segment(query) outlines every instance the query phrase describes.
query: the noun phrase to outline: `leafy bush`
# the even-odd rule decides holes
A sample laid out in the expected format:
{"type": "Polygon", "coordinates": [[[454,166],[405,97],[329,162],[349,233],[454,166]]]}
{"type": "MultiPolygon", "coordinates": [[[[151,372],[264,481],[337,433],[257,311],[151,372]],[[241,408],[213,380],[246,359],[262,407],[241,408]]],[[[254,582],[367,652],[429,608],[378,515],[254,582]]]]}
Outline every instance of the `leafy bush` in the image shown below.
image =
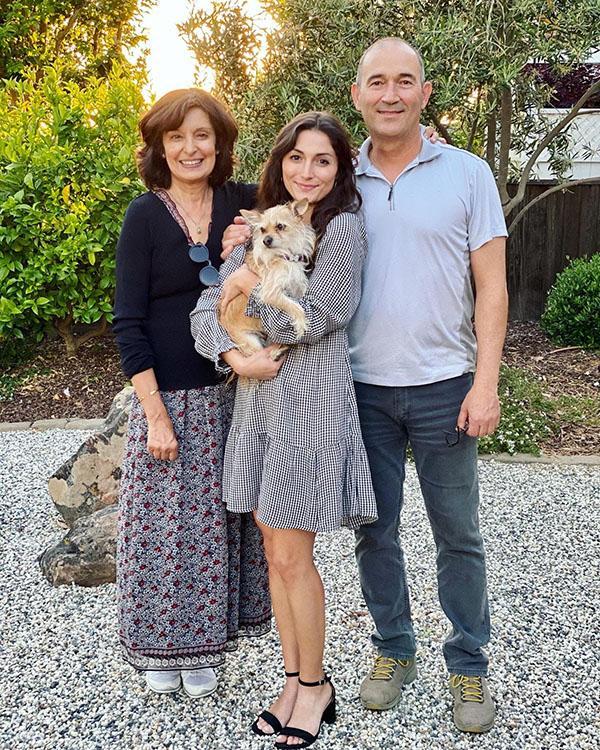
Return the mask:
{"type": "Polygon", "coordinates": [[[551,402],[545,398],[539,384],[522,370],[502,365],[500,372],[499,394],[501,405],[501,417],[499,426],[495,433],[479,440],[479,453],[507,452],[511,454],[520,453],[528,453],[539,455],[541,442],[554,432],[555,426],[554,408],[551,402]]]}
{"type": "Polygon", "coordinates": [[[567,346],[571,345],[594,349],[600,348],[600,253],[595,253],[592,257],[573,260],[558,276],[548,295],[545,310],[540,322],[542,328],[555,343],[567,346]]]}
{"type": "Polygon", "coordinates": [[[85,337],[73,337],[73,324],[99,324],[101,331],[111,311],[114,281],[115,246],[126,205],[140,190],[133,155],[137,137],[137,121],[144,103],[136,84],[116,70],[105,80],[89,79],[84,88],[72,81],[63,81],[58,70],[48,67],[41,78],[32,74],[21,81],[3,81],[0,90],[0,342],[7,337],[22,337],[31,331],[39,338],[52,322],[65,340],[70,354],[85,337]]]}

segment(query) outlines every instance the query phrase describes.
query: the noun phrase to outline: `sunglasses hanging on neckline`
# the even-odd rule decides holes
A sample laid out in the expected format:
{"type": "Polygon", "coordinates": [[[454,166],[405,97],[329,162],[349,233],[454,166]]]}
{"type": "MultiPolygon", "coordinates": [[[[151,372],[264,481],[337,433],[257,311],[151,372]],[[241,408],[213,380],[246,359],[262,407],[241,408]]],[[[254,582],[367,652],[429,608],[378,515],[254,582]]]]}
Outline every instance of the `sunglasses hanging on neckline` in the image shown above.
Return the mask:
{"type": "Polygon", "coordinates": [[[206,286],[215,286],[219,284],[219,274],[217,270],[212,264],[210,258],[209,250],[207,246],[201,243],[195,243],[189,247],[188,253],[191,260],[197,263],[208,264],[199,270],[199,279],[202,284],[206,286]]]}

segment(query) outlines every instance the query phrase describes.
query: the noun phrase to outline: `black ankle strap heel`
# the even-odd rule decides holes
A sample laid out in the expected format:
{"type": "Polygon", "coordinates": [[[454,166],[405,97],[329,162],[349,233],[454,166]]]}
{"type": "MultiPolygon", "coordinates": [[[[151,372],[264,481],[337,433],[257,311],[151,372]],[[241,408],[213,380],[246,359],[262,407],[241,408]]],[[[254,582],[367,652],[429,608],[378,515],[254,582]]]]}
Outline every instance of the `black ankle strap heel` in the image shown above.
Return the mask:
{"type": "MultiPolygon", "coordinates": [[[[276,736],[281,733],[282,725],[278,718],[272,713],[264,709],[252,724],[250,728],[253,733],[259,736],[265,736],[267,737],[276,736]],[[258,719],[263,719],[273,730],[273,732],[264,732],[258,725],[258,719]]],[[[299,677],[299,672],[292,672],[284,671],[286,678],[299,677]]]]}
{"type": "MultiPolygon", "coordinates": [[[[302,740],[303,742],[292,747],[301,749],[310,747],[318,738],[323,723],[332,724],[336,721],[336,695],[334,687],[329,676],[325,675],[323,679],[315,682],[307,682],[298,677],[299,685],[306,687],[315,687],[330,684],[332,692],[330,699],[322,714],[318,730],[314,735],[305,730],[296,727],[286,726],[282,728],[281,733],[287,737],[296,737],[302,740]]],[[[285,750],[290,747],[286,741],[282,742],[276,742],[274,747],[285,750]]]]}
{"type": "Polygon", "coordinates": [[[307,682],[303,680],[299,677],[299,684],[305,687],[315,687],[324,685],[331,682],[330,678],[326,674],[323,679],[319,681],[311,682],[307,682]]]}

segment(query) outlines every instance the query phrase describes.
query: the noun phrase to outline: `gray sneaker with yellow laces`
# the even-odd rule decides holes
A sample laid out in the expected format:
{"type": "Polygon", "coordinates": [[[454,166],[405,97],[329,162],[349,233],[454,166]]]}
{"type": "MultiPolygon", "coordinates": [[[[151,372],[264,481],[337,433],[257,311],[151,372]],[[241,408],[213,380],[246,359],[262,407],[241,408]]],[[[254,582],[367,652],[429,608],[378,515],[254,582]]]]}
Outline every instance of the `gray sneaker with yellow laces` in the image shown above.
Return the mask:
{"type": "Polygon", "coordinates": [[[485,677],[451,674],[449,684],[454,701],[453,716],[456,727],[461,731],[479,733],[485,732],[492,728],[495,718],[495,707],[485,677]]]}
{"type": "Polygon", "coordinates": [[[387,710],[396,706],[400,702],[402,686],[411,683],[415,678],[417,674],[415,659],[397,659],[380,655],[376,657],[374,665],[370,673],[363,681],[360,688],[360,697],[363,707],[370,710],[387,710]]]}

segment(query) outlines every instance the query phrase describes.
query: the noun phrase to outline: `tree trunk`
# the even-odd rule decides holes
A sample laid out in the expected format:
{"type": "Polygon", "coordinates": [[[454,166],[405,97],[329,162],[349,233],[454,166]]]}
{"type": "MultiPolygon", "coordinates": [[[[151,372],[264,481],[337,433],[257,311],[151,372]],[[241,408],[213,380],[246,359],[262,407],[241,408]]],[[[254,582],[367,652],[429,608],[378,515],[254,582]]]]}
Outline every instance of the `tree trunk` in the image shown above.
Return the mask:
{"type": "Polygon", "coordinates": [[[76,357],[81,346],[91,339],[105,334],[108,328],[108,324],[106,319],[103,315],[98,322],[92,325],[82,334],[76,336],[73,331],[73,326],[74,322],[72,313],[69,314],[63,318],[54,320],[54,326],[63,340],[66,349],[67,357],[76,357]]]}
{"type": "Polygon", "coordinates": [[[496,132],[497,122],[496,113],[492,112],[487,118],[486,125],[486,160],[491,169],[495,174],[496,168],[496,160],[495,156],[496,148],[496,132]]]}
{"type": "Polygon", "coordinates": [[[508,183],[511,137],[512,117],[512,91],[510,87],[506,86],[502,88],[501,97],[500,120],[500,139],[498,169],[498,188],[503,206],[506,206],[510,200],[507,187],[508,183]]]}

